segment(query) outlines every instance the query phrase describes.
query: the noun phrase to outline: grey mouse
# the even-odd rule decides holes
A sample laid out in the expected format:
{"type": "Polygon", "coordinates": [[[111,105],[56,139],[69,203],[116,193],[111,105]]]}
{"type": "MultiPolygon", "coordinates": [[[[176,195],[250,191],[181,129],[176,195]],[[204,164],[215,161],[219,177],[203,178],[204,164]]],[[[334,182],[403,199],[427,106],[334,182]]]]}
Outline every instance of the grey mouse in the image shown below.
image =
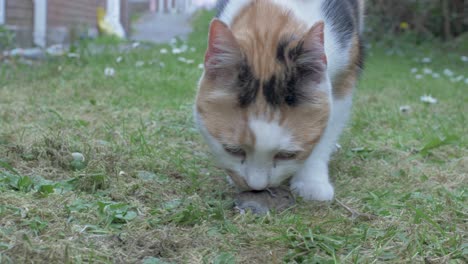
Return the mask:
{"type": "Polygon", "coordinates": [[[246,212],[246,211],[250,211],[254,214],[262,215],[267,213],[271,210],[275,210],[277,212],[281,212],[295,204],[295,199],[291,192],[286,188],[280,188],[270,188],[265,190],[259,191],[245,191],[240,193],[236,195],[235,200],[235,208],[242,214],[246,212]]]}

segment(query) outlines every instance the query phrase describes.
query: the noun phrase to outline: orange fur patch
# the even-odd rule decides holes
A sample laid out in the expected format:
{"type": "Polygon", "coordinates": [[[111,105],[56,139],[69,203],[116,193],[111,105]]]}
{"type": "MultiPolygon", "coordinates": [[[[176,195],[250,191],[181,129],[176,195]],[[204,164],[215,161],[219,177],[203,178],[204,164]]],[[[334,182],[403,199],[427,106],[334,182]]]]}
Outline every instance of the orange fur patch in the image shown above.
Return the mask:
{"type": "Polygon", "coordinates": [[[335,99],[340,99],[346,97],[351,94],[356,84],[358,78],[359,70],[360,72],[359,66],[359,62],[361,55],[362,57],[361,51],[359,47],[360,43],[359,37],[356,33],[353,38],[352,45],[349,56],[350,62],[347,68],[338,76],[336,78],[332,83],[333,89],[333,95],[335,99]]]}
{"type": "Polygon", "coordinates": [[[207,79],[202,80],[196,102],[198,112],[202,118],[205,125],[210,134],[222,143],[229,144],[238,144],[242,142],[243,145],[250,146],[254,145],[255,141],[255,136],[249,128],[248,125],[248,112],[240,110],[237,104],[236,94],[220,96],[216,98],[212,98],[213,91],[217,86],[207,79]]]}
{"type": "Polygon", "coordinates": [[[257,0],[240,11],[240,15],[236,17],[231,27],[232,31],[248,60],[249,65],[251,65],[254,73],[259,79],[263,81],[268,79],[275,74],[282,70],[276,59],[278,44],[283,37],[288,36],[302,36],[308,30],[307,26],[282,8],[265,0],[257,0]]]}
{"type": "Polygon", "coordinates": [[[328,118],[330,113],[330,107],[328,101],[328,96],[324,93],[316,94],[316,102],[312,104],[301,105],[293,108],[289,107],[281,109],[280,125],[285,127],[292,133],[294,141],[301,144],[300,145],[303,151],[301,151],[297,158],[299,160],[305,160],[311,153],[316,144],[319,142],[320,138],[324,131],[328,122],[328,118]]]}

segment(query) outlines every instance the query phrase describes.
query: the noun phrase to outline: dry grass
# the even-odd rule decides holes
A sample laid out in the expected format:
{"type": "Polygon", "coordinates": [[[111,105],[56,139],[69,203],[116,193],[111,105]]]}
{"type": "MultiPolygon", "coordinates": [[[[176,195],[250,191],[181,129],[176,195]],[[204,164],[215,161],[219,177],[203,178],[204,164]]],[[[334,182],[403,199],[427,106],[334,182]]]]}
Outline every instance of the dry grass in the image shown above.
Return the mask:
{"type": "MultiPolygon", "coordinates": [[[[80,59],[61,58],[28,66],[15,60],[0,65],[0,158],[3,162],[0,168],[0,263],[301,263],[371,263],[387,261],[393,263],[465,263],[467,253],[466,222],[467,216],[466,197],[468,164],[466,126],[467,85],[462,82],[452,83],[446,78],[416,80],[410,72],[411,67],[430,67],[438,71],[449,68],[467,76],[466,67],[458,58],[465,51],[406,46],[404,55],[386,55],[382,46],[371,47],[368,65],[356,95],[353,119],[341,142],[343,148],[335,155],[331,169],[339,203],[300,202],[289,211],[260,217],[238,214],[232,209],[235,190],[227,185],[222,172],[215,167],[191,120],[191,107],[200,70],[195,65],[178,62],[177,55],[159,53],[160,45],[140,48],[121,54],[112,50],[95,57],[83,54],[80,59]],[[428,92],[440,101],[434,105],[424,105],[418,98],[428,92]],[[85,156],[84,168],[78,170],[71,155],[75,151],[85,156]],[[431,55],[433,63],[425,66],[411,59],[431,55]],[[116,68],[116,77],[104,77],[104,67],[116,68]],[[408,115],[398,112],[401,105],[410,105],[412,110],[408,115]],[[135,67],[136,61],[145,61],[145,66],[135,67]],[[123,56],[123,63],[115,62],[116,56],[123,56]]],[[[201,62],[205,43],[208,15],[197,19],[195,32],[187,44],[198,51],[183,53],[184,57],[201,62]]]]}

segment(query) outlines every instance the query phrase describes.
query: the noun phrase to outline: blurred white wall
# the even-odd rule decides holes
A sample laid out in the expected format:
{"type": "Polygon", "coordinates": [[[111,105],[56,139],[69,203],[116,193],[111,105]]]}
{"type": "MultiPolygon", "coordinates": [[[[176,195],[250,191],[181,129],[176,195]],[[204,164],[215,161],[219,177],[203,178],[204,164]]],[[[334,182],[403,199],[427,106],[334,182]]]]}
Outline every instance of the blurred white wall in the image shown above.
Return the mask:
{"type": "Polygon", "coordinates": [[[0,0],[0,25],[5,23],[5,11],[6,1],[4,0],[0,0]]]}
{"type": "Polygon", "coordinates": [[[216,4],[216,0],[193,0],[193,4],[199,7],[211,8],[212,7],[216,4]]]}

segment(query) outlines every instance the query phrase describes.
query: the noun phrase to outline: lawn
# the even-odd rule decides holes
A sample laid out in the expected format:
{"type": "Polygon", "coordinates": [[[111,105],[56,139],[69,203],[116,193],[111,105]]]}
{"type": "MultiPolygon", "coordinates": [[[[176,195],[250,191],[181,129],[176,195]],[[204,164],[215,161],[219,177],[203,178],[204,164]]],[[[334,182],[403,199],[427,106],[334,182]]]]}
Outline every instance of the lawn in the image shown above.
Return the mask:
{"type": "Polygon", "coordinates": [[[327,203],[299,201],[296,206],[284,212],[258,216],[249,214],[241,215],[232,209],[235,189],[227,184],[224,173],[216,168],[192,121],[192,108],[205,47],[209,14],[205,12],[194,20],[194,32],[186,42],[173,44],[186,52],[174,55],[170,44],[158,46],[143,44],[136,48],[106,38],[76,47],[79,58],[66,56],[30,64],[18,58],[0,63],[0,263],[335,263],[466,263],[468,252],[467,229],[468,143],[467,139],[468,87],[468,65],[461,56],[468,55],[468,48],[443,45],[420,47],[403,44],[391,47],[372,43],[368,50],[368,60],[354,99],[353,117],[340,142],[341,148],[334,156],[330,169],[338,201],[327,203]],[[420,97],[426,94],[438,99],[436,104],[421,102],[420,97]],[[90,54],[91,46],[105,47],[100,55],[90,54]],[[103,74],[108,66],[115,70],[113,77],[103,74]]]}

